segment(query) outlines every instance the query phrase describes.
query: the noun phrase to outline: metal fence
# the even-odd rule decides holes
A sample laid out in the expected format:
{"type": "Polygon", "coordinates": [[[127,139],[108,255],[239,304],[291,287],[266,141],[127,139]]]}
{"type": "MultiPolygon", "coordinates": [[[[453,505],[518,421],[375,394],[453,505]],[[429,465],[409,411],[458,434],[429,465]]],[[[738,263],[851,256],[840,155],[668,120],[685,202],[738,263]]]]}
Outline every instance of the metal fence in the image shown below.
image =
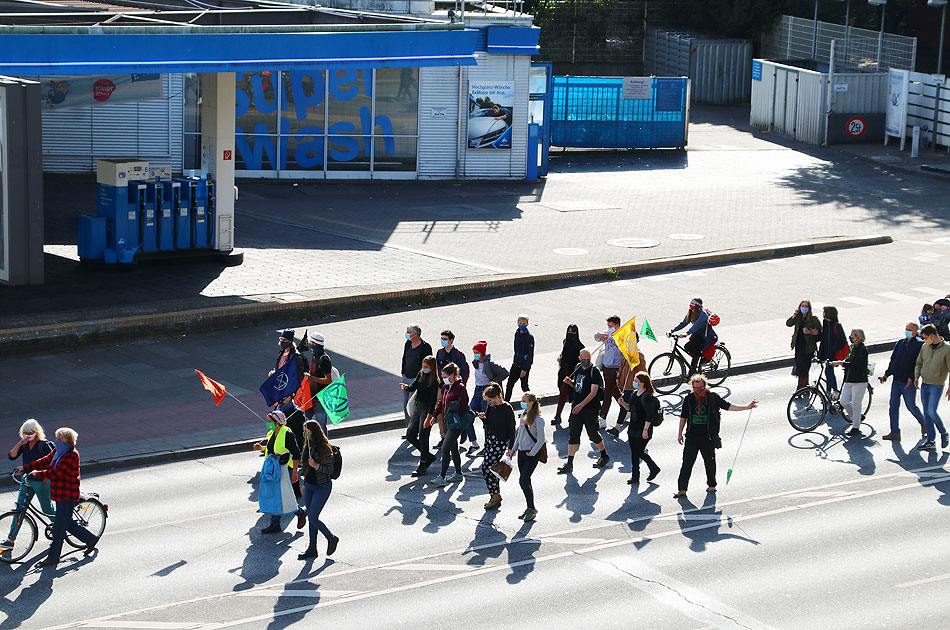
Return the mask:
{"type": "Polygon", "coordinates": [[[815,47],[815,22],[810,19],[785,15],[773,33],[763,39],[762,57],[770,59],[813,59],[826,65],[829,61],[832,40],[836,40],[835,49],[835,66],[844,71],[876,71],[891,68],[914,70],[916,59],[917,38],[884,33],[882,39],[877,31],[818,21],[817,46],[815,47]]]}

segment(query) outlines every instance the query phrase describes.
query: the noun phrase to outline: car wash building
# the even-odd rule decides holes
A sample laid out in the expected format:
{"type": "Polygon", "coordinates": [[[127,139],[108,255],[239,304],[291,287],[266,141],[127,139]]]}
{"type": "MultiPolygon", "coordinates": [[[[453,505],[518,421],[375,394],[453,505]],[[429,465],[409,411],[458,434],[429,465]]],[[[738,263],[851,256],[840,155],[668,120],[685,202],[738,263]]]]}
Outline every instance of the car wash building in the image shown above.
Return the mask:
{"type": "Polygon", "coordinates": [[[172,0],[115,5],[95,2],[0,2],[0,74],[12,77],[0,85],[0,254],[0,283],[40,283],[43,276],[42,173],[95,173],[100,160],[133,159],[158,166],[156,173],[197,176],[213,183],[215,211],[206,232],[210,249],[229,253],[233,247],[235,177],[342,179],[525,178],[532,54],[537,51],[538,32],[529,16],[496,10],[475,14],[434,10],[433,4],[422,2],[424,15],[397,15],[268,2],[172,0]]]}

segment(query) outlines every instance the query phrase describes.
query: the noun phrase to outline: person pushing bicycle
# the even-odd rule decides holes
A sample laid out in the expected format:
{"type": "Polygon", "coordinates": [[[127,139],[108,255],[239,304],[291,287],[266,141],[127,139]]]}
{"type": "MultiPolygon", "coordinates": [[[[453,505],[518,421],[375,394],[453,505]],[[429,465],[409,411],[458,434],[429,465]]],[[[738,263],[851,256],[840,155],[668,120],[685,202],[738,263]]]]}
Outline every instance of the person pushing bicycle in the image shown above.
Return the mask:
{"type": "MultiPolygon", "coordinates": [[[[21,459],[21,465],[25,466],[44,457],[54,450],[53,443],[47,440],[40,424],[34,419],[28,419],[21,426],[19,430],[20,439],[9,452],[9,460],[21,459]]],[[[30,479],[25,483],[21,484],[16,507],[17,511],[25,511],[35,494],[36,495],[43,513],[52,516],[55,512],[50,500],[50,481],[30,479]]],[[[5,540],[0,543],[0,550],[8,550],[13,548],[22,521],[14,520],[5,540]]]]}
{"type": "Polygon", "coordinates": [[[710,315],[708,310],[703,308],[703,302],[701,298],[695,298],[690,301],[688,312],[682,321],[667,334],[670,336],[688,325],[690,326],[687,332],[689,339],[683,347],[684,351],[692,357],[690,368],[690,374],[697,374],[701,359],[706,352],[718,342],[718,336],[710,322],[710,315]]]}

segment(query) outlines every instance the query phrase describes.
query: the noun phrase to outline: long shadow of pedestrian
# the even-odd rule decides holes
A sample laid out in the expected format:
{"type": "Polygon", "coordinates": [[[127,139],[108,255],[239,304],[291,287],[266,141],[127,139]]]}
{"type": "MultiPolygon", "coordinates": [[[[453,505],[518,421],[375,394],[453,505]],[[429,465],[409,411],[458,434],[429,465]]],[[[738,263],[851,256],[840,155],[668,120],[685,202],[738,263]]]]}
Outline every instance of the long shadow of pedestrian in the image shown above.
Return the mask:
{"type": "MultiPolygon", "coordinates": [[[[606,520],[615,521],[626,521],[631,532],[643,532],[654,517],[661,513],[661,506],[645,498],[660,487],[654,483],[649,483],[645,491],[639,493],[639,485],[632,486],[629,494],[622,505],[606,517],[606,520]]],[[[636,548],[640,549],[647,545],[650,539],[636,542],[636,548]]]]}
{"type": "Polygon", "coordinates": [[[418,464],[419,457],[417,452],[408,442],[402,441],[390,457],[387,463],[388,474],[385,479],[387,481],[398,481],[404,476],[409,474],[415,469],[418,464]]]}
{"type": "Polygon", "coordinates": [[[567,459],[567,457],[569,435],[568,422],[564,420],[561,424],[552,426],[551,438],[550,443],[554,445],[558,459],[567,459]]]}
{"type": "Polygon", "coordinates": [[[390,507],[383,515],[388,516],[396,511],[402,515],[402,525],[414,525],[427,508],[423,502],[423,491],[429,478],[417,478],[399,487],[393,498],[400,504],[390,507]]]}
{"type": "Polygon", "coordinates": [[[480,567],[485,565],[488,559],[500,557],[506,547],[503,543],[508,539],[507,534],[494,525],[494,521],[498,514],[498,510],[488,510],[476,525],[475,535],[463,555],[471,555],[467,561],[468,565],[480,567]]]}
{"type": "MultiPolygon", "coordinates": [[[[690,550],[697,552],[704,552],[708,544],[728,539],[742,540],[759,546],[759,542],[749,537],[730,533],[721,533],[719,530],[722,525],[722,511],[716,509],[716,492],[707,492],[702,508],[697,508],[687,497],[681,497],[677,499],[684,511],[677,515],[677,521],[684,536],[690,539],[690,550]]],[[[726,517],[726,523],[729,528],[733,527],[732,517],[726,517]]]]}
{"type": "Polygon", "coordinates": [[[517,540],[526,539],[521,542],[507,545],[508,558],[511,571],[506,577],[506,581],[510,584],[515,584],[524,580],[535,568],[534,556],[540,548],[541,540],[528,538],[530,531],[534,525],[534,521],[528,521],[523,524],[513,538],[517,540]]]}
{"type": "MultiPolygon", "coordinates": [[[[33,616],[52,595],[52,587],[54,578],[63,573],[65,569],[72,569],[77,563],[72,563],[72,566],[64,567],[62,563],[56,567],[36,568],[32,566],[34,560],[30,559],[29,563],[25,562],[12,571],[13,575],[20,574],[21,580],[28,575],[36,574],[36,579],[32,584],[21,590],[17,597],[4,606],[5,618],[0,624],[0,629],[6,630],[19,627],[33,616]]],[[[10,579],[11,583],[20,584],[20,580],[14,581],[10,579]]],[[[46,557],[44,552],[41,557],[46,557]]]]}
{"type": "Polygon", "coordinates": [[[282,630],[303,619],[311,610],[305,610],[278,615],[286,610],[318,605],[322,598],[315,592],[319,590],[319,583],[313,583],[306,579],[317,575],[333,564],[333,560],[326,558],[321,567],[311,570],[312,560],[307,560],[293,580],[293,587],[285,585],[283,590],[277,598],[274,605],[275,616],[267,626],[268,630],[282,630]],[[312,597],[303,593],[313,593],[312,597]]]}
{"type": "Polygon", "coordinates": [[[586,480],[583,484],[579,484],[573,473],[567,474],[565,481],[565,498],[556,507],[566,507],[571,513],[569,520],[574,523],[580,522],[583,516],[592,514],[599,494],[596,490],[597,483],[604,474],[605,469],[597,469],[596,474],[586,480]]]}
{"type": "Polygon", "coordinates": [[[462,514],[462,510],[456,506],[452,498],[456,489],[454,484],[443,488],[435,490],[435,499],[431,505],[427,506],[423,505],[424,513],[428,522],[424,526],[422,531],[429,533],[435,533],[454,522],[459,515],[462,514]]]}
{"type": "Polygon", "coordinates": [[[831,462],[850,464],[857,466],[859,473],[863,475],[873,475],[876,469],[876,465],[873,455],[868,448],[876,443],[872,440],[873,432],[862,437],[849,438],[845,433],[850,427],[850,423],[840,427],[837,422],[835,427],[828,425],[828,436],[816,431],[792,434],[788,439],[789,446],[800,450],[809,449],[815,451],[816,456],[831,462]],[[832,456],[833,449],[839,446],[843,447],[848,454],[848,458],[837,458],[832,456]]]}
{"type": "Polygon", "coordinates": [[[939,455],[934,451],[927,451],[927,459],[925,460],[923,455],[924,451],[914,449],[909,452],[905,452],[899,440],[891,441],[891,446],[896,458],[887,460],[897,464],[906,471],[916,474],[919,482],[932,486],[940,492],[938,502],[942,505],[950,505],[950,484],[945,480],[935,483],[933,481],[934,477],[946,475],[948,473],[944,469],[950,456],[946,450],[939,455]],[[919,468],[930,468],[939,465],[942,469],[923,471],[919,468]]]}

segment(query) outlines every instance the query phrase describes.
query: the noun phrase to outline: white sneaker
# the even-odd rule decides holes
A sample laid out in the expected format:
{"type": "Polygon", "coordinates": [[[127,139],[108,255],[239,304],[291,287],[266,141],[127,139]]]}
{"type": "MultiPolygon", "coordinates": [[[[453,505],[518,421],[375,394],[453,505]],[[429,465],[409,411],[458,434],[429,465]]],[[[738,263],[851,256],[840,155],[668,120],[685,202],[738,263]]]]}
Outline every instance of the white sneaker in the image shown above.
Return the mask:
{"type": "Polygon", "coordinates": [[[599,420],[599,425],[600,429],[606,429],[607,425],[607,421],[606,418],[601,417],[597,420],[599,420]]]}

